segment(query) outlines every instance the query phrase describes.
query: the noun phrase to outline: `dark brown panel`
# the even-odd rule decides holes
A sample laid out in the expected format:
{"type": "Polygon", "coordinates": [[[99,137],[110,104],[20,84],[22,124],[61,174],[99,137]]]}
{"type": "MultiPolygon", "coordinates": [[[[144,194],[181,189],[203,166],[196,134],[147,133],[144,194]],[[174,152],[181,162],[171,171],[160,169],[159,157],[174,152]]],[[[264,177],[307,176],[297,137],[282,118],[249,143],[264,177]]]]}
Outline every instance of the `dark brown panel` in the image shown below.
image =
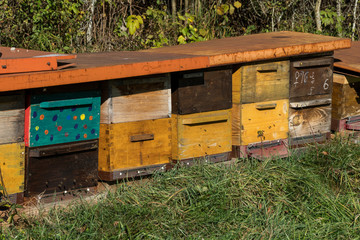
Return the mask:
{"type": "Polygon", "coordinates": [[[210,69],[198,71],[173,73],[172,78],[172,113],[179,114],[187,114],[229,109],[231,108],[232,100],[232,69],[210,69]]]}
{"type": "Polygon", "coordinates": [[[60,151],[59,154],[54,155],[50,154],[44,154],[47,156],[41,157],[31,157],[39,153],[47,153],[53,150],[54,146],[47,147],[27,148],[26,185],[25,196],[29,197],[39,194],[47,194],[57,192],[61,192],[88,187],[92,187],[97,185],[98,174],[97,170],[98,166],[98,148],[92,148],[92,146],[97,145],[97,140],[92,142],[87,149],[84,146],[80,147],[72,146],[74,143],[58,145],[59,149],[66,149],[67,146],[70,149],[67,154],[66,151],[60,151]]]}
{"type": "Polygon", "coordinates": [[[175,164],[179,164],[182,166],[190,166],[196,163],[202,162],[209,163],[216,163],[223,162],[231,160],[231,152],[227,152],[223,153],[215,154],[205,156],[203,157],[195,158],[191,158],[179,160],[173,160],[174,165],[175,164]]]}
{"type": "Polygon", "coordinates": [[[308,59],[304,60],[292,61],[290,68],[290,101],[294,98],[308,96],[328,94],[331,94],[332,90],[333,74],[333,57],[324,57],[308,59]]]}

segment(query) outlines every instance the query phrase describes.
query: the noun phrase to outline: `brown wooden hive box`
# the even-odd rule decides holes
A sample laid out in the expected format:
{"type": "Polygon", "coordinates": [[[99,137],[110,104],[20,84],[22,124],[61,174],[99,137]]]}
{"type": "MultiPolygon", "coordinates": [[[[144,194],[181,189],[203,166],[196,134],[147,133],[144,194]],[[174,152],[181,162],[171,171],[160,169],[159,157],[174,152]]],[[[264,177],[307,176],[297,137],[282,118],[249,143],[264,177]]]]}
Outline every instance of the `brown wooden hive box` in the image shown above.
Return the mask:
{"type": "Polygon", "coordinates": [[[290,84],[289,123],[289,145],[292,147],[299,147],[312,142],[324,142],[330,136],[331,126],[331,97],[333,81],[333,61],[332,52],[324,53],[324,56],[305,56],[291,59],[290,68],[290,84]]]}
{"type": "Polygon", "coordinates": [[[112,181],[118,179],[146,175],[150,174],[156,170],[165,170],[166,165],[170,163],[171,157],[171,85],[170,74],[162,74],[135,78],[114,80],[104,83],[103,90],[103,102],[101,109],[100,143],[99,156],[99,175],[101,180],[112,181]]]}

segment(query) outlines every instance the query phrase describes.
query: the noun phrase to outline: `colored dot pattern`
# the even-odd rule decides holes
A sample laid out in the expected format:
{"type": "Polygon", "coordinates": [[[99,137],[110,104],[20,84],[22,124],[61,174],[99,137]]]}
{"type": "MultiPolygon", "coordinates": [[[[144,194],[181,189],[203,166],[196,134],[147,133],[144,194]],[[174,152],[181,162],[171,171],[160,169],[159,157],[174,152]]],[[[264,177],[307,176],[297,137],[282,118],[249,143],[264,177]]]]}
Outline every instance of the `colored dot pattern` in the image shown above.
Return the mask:
{"type": "MultiPolygon", "coordinates": [[[[40,108],[39,104],[31,104],[30,127],[30,146],[32,147],[71,142],[80,141],[91,139],[97,139],[99,134],[100,108],[100,93],[99,95],[91,106],[87,105],[77,105],[76,107],[46,108],[40,108]]],[[[54,99],[53,101],[58,99],[54,99]]]]}

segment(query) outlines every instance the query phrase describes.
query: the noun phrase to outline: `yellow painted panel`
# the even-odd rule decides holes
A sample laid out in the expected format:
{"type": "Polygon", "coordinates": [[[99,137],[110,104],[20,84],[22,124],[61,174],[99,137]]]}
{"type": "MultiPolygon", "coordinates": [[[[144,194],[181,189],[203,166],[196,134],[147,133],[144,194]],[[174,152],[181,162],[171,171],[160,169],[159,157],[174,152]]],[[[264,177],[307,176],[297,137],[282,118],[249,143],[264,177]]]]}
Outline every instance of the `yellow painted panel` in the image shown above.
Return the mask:
{"type": "Polygon", "coordinates": [[[270,140],[284,139],[288,137],[288,133],[289,129],[288,124],[288,112],[289,102],[288,98],[283,100],[271,101],[254,103],[250,104],[242,104],[241,107],[242,114],[241,115],[241,145],[247,145],[252,143],[270,140]]]}
{"type": "Polygon", "coordinates": [[[177,144],[173,142],[173,159],[177,160],[201,157],[208,155],[230,152],[232,143],[231,138],[231,109],[227,110],[223,110],[183,115],[172,114],[172,118],[176,127],[173,128],[173,135],[177,135],[177,144]]]}
{"type": "Polygon", "coordinates": [[[289,61],[280,61],[274,62],[267,63],[246,65],[241,68],[241,103],[251,103],[267,101],[272,100],[276,100],[285,99],[289,97],[289,87],[290,65],[289,61]]]}
{"type": "Polygon", "coordinates": [[[101,124],[100,127],[99,154],[99,170],[109,172],[123,169],[140,167],[153,165],[167,163],[171,160],[171,118],[165,118],[163,119],[150,120],[112,124],[101,124]],[[145,140],[134,140],[134,138],[139,138],[145,138],[145,140]],[[153,139],[147,137],[153,133],[153,139]]]}
{"type": "Polygon", "coordinates": [[[11,144],[6,144],[0,145],[0,161],[1,171],[4,183],[4,186],[8,194],[12,194],[19,193],[24,191],[24,181],[25,177],[24,175],[25,151],[25,147],[24,143],[13,143],[11,144]]]}

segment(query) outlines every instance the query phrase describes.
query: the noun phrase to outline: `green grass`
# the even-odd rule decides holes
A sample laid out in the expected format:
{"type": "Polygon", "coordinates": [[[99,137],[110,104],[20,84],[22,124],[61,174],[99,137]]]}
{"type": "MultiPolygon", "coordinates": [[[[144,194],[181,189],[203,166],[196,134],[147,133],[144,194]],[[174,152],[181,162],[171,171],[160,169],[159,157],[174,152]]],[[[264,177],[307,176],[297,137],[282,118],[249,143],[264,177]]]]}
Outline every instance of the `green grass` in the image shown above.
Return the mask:
{"type": "Polygon", "coordinates": [[[360,239],[360,146],[341,139],[336,139],[325,146],[310,147],[307,152],[285,159],[275,159],[261,162],[256,160],[241,160],[232,165],[196,165],[192,167],[175,169],[163,174],[157,174],[149,180],[137,182],[133,184],[120,184],[115,192],[110,192],[96,203],[85,202],[62,209],[54,209],[44,216],[23,219],[21,225],[1,229],[6,238],[27,239],[202,239],[360,239]]]}

